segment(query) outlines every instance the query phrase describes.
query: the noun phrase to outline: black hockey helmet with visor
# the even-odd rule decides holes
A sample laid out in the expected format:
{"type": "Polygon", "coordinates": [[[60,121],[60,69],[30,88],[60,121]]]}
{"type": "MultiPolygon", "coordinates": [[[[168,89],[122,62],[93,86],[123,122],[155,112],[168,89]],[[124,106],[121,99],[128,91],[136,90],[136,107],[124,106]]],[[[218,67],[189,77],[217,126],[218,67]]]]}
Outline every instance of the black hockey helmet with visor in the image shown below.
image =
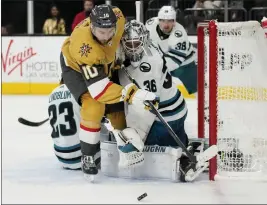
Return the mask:
{"type": "Polygon", "coordinates": [[[117,19],[117,18],[111,6],[110,5],[102,4],[104,5],[99,5],[94,7],[91,12],[90,17],[91,22],[94,27],[105,28],[109,28],[116,27],[117,19]]]}

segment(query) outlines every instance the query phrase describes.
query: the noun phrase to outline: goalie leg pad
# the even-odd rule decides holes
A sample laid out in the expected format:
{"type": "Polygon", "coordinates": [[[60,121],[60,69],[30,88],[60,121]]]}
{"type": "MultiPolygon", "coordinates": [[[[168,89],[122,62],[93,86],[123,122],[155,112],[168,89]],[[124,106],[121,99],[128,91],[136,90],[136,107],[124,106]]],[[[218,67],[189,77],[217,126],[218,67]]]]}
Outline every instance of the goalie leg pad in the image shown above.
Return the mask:
{"type": "Polygon", "coordinates": [[[126,178],[137,179],[170,180],[174,182],[179,182],[179,169],[180,163],[179,159],[182,154],[182,150],[179,148],[175,149],[175,148],[159,146],[145,146],[143,151],[145,159],[143,166],[134,167],[130,169],[120,169],[119,165],[119,152],[117,148],[117,144],[114,142],[101,142],[101,171],[104,175],[114,177],[126,178]]]}

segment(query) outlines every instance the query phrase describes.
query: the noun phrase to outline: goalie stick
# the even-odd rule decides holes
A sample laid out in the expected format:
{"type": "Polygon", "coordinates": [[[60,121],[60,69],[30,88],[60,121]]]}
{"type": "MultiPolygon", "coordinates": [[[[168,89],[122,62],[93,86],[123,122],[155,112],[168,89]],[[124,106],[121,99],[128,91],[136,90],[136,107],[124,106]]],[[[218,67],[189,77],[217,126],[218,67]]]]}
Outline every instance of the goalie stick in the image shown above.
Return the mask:
{"type": "MultiPolygon", "coordinates": [[[[159,119],[163,124],[173,138],[176,142],[181,148],[188,158],[189,158],[190,162],[189,166],[184,171],[184,177],[183,181],[187,181],[185,180],[188,179],[188,181],[192,181],[195,177],[192,174],[191,170],[197,171],[202,171],[203,167],[204,167],[208,166],[206,161],[210,160],[212,158],[217,155],[218,151],[218,149],[216,145],[211,146],[202,153],[196,156],[193,155],[185,146],[180,140],[176,134],[155,107],[153,103],[149,101],[144,102],[149,105],[153,112],[159,119]],[[187,171],[190,176],[187,178],[187,171]]],[[[126,66],[122,66],[122,68],[127,76],[131,82],[135,84],[140,90],[141,88],[137,82],[129,73],[125,67],[126,66]]]]}
{"type": "Polygon", "coordinates": [[[42,121],[38,122],[33,122],[25,119],[21,117],[19,117],[18,120],[21,124],[23,124],[27,126],[36,127],[40,126],[47,122],[49,119],[49,118],[46,119],[42,121]]]}

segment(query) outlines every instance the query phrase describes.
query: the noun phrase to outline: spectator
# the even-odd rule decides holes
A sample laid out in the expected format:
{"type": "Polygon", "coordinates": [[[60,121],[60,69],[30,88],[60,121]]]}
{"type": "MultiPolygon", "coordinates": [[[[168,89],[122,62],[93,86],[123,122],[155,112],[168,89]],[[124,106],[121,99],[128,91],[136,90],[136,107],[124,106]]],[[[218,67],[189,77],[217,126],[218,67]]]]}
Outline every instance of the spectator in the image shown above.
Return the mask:
{"type": "MultiPolygon", "coordinates": [[[[197,0],[193,8],[203,8],[208,10],[204,12],[204,15],[206,20],[211,19],[217,19],[220,21],[224,21],[224,12],[219,10],[216,11],[216,9],[219,9],[224,7],[224,5],[225,1],[215,0],[197,0]],[[213,12],[212,9],[215,9],[213,12]]],[[[243,0],[230,0],[228,6],[230,9],[229,11],[230,17],[229,21],[244,21],[244,13],[242,9],[243,7],[243,0]]],[[[196,16],[199,14],[196,12],[193,14],[196,16]]]]}
{"type": "Polygon", "coordinates": [[[7,28],[4,26],[2,26],[1,29],[1,34],[4,35],[8,35],[7,28]]]}
{"type": "Polygon", "coordinates": [[[72,30],[74,30],[74,29],[79,23],[90,15],[92,8],[93,10],[94,5],[94,1],[92,0],[84,0],[84,10],[76,15],[73,21],[72,26],[72,30]]]}
{"type": "Polygon", "coordinates": [[[245,15],[246,15],[242,9],[244,8],[243,1],[244,0],[232,0],[231,2],[230,0],[229,7],[229,8],[233,9],[231,10],[230,11],[230,17],[229,21],[242,21],[246,20],[245,15]]]}
{"type": "Polygon", "coordinates": [[[46,20],[43,26],[43,33],[46,34],[66,34],[65,27],[65,23],[64,19],[60,17],[60,13],[56,5],[52,5],[50,10],[51,14],[51,18],[46,19],[46,20]]]}
{"type": "Polygon", "coordinates": [[[217,0],[197,0],[194,6],[193,5],[194,10],[195,8],[199,8],[210,9],[207,13],[209,16],[214,13],[210,10],[213,9],[217,9],[222,7],[223,3],[223,1],[217,0]]]}
{"type": "Polygon", "coordinates": [[[198,8],[213,9],[220,8],[222,6],[223,2],[224,1],[218,0],[197,0],[193,8],[198,8]]]}
{"type": "Polygon", "coordinates": [[[7,26],[2,26],[1,29],[1,34],[4,35],[12,35],[13,33],[13,26],[10,24],[5,25],[7,26]]]}

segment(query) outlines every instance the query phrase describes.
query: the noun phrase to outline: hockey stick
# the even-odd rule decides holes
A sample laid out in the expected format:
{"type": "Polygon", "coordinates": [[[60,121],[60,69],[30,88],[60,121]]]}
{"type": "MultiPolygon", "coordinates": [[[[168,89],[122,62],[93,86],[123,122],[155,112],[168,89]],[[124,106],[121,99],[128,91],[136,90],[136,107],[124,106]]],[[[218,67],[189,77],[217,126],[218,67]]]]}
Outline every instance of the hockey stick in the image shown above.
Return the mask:
{"type": "MultiPolygon", "coordinates": [[[[168,131],[169,133],[187,156],[192,163],[192,168],[195,168],[196,164],[201,161],[203,163],[207,160],[213,157],[212,155],[216,155],[217,153],[217,146],[215,145],[212,146],[205,151],[207,153],[201,157],[194,156],[191,152],[189,152],[185,146],[181,141],[173,130],[158,111],[155,107],[153,103],[149,101],[146,101],[146,103],[150,106],[152,110],[163,124],[168,131]]],[[[141,88],[138,84],[136,80],[133,78],[132,77],[124,66],[122,66],[122,68],[131,82],[135,84],[139,89],[141,88]]]]}
{"type": "MultiPolygon", "coordinates": [[[[107,130],[113,134],[114,136],[113,131],[115,130],[110,121],[106,116],[103,116],[101,122],[107,129],[107,130]]],[[[125,144],[127,141],[127,140],[123,134],[121,133],[118,134],[118,135],[125,144]]],[[[114,137],[115,139],[115,136],[114,137]]]]}
{"type": "Polygon", "coordinates": [[[21,124],[23,124],[27,126],[36,127],[40,126],[47,122],[49,119],[49,118],[46,119],[42,121],[38,122],[32,122],[25,119],[21,117],[19,117],[18,120],[21,124]]]}

